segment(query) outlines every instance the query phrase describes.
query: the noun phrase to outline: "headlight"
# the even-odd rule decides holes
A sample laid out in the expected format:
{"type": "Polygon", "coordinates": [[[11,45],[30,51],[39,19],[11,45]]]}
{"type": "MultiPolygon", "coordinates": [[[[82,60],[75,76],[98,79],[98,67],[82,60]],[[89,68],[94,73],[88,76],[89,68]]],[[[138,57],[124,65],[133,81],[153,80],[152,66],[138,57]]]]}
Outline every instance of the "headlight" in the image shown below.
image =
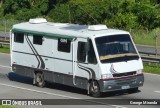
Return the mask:
{"type": "Polygon", "coordinates": [[[142,74],[142,70],[137,70],[137,74],[142,74]]]}
{"type": "Polygon", "coordinates": [[[112,74],[105,74],[101,76],[102,79],[109,78],[113,78],[112,74]]]}

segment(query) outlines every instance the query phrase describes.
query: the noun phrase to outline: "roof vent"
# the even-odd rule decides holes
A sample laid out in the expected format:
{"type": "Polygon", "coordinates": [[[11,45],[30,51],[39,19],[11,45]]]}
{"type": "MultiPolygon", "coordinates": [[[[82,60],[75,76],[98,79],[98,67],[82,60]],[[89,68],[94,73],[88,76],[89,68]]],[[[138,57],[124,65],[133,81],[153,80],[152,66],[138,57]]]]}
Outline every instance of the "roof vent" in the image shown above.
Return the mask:
{"type": "Polygon", "coordinates": [[[48,21],[46,19],[42,18],[34,18],[36,19],[31,19],[30,18],[29,23],[33,24],[46,23],[48,21]]]}
{"type": "Polygon", "coordinates": [[[99,30],[107,30],[108,29],[106,25],[90,25],[89,27],[88,25],[88,30],[98,31],[99,30]]]}

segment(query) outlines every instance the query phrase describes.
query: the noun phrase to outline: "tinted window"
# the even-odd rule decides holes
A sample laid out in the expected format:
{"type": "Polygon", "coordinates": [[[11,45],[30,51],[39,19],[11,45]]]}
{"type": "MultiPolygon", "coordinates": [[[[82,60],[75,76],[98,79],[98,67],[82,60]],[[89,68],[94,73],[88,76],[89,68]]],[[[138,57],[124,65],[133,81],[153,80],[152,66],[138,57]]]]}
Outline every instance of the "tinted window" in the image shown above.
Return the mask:
{"type": "Polygon", "coordinates": [[[42,42],[43,36],[35,35],[33,35],[33,44],[42,45],[42,42]]]}
{"type": "Polygon", "coordinates": [[[95,54],[95,53],[92,42],[93,41],[89,40],[89,45],[88,58],[88,63],[95,64],[97,64],[97,60],[95,54]]]}
{"type": "Polygon", "coordinates": [[[86,53],[85,46],[85,42],[78,42],[78,47],[77,56],[77,60],[80,62],[85,62],[86,60],[86,53]]]}
{"type": "Polygon", "coordinates": [[[71,40],[61,38],[59,39],[58,40],[58,51],[64,52],[68,52],[69,53],[70,52],[71,40]]]}
{"type": "Polygon", "coordinates": [[[24,41],[24,33],[14,33],[14,42],[23,43],[24,41]]]}

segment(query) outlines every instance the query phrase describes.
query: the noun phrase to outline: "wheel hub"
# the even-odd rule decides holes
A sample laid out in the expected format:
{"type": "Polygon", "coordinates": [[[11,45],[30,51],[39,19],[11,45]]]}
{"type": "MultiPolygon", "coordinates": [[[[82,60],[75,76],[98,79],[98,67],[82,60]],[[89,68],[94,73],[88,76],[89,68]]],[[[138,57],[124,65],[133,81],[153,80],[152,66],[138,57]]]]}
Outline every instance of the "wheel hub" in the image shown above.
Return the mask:
{"type": "Polygon", "coordinates": [[[92,90],[95,94],[98,90],[97,84],[96,86],[93,82],[92,90]]]}
{"type": "Polygon", "coordinates": [[[41,76],[37,76],[37,82],[41,82],[42,80],[41,76]]]}

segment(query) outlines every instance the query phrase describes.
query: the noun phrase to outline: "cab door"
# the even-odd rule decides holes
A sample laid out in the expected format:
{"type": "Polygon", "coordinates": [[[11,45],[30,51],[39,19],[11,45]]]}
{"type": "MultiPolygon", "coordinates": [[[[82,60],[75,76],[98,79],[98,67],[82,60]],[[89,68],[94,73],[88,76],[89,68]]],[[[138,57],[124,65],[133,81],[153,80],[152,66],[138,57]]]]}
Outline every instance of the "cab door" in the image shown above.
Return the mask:
{"type": "Polygon", "coordinates": [[[74,58],[73,62],[74,60],[73,65],[73,82],[74,86],[81,88],[84,88],[83,83],[82,85],[82,81],[84,84],[83,80],[83,76],[84,78],[85,74],[86,71],[80,68],[79,69],[80,65],[85,65],[87,64],[86,59],[87,55],[86,57],[87,53],[86,52],[86,48],[85,48],[87,43],[87,39],[81,38],[77,38],[72,45],[74,46],[71,48],[75,49],[73,51],[73,60],[74,58]]]}
{"type": "Polygon", "coordinates": [[[96,70],[98,73],[98,68],[97,61],[94,51],[93,44],[92,46],[92,41],[87,39],[77,39],[76,43],[75,43],[77,47],[76,46],[77,50],[77,51],[75,50],[76,55],[75,58],[76,62],[75,63],[75,70],[73,76],[73,81],[76,86],[82,88],[86,89],[88,85],[88,81],[91,79],[95,79],[96,77],[96,72],[95,74],[96,70]]]}

